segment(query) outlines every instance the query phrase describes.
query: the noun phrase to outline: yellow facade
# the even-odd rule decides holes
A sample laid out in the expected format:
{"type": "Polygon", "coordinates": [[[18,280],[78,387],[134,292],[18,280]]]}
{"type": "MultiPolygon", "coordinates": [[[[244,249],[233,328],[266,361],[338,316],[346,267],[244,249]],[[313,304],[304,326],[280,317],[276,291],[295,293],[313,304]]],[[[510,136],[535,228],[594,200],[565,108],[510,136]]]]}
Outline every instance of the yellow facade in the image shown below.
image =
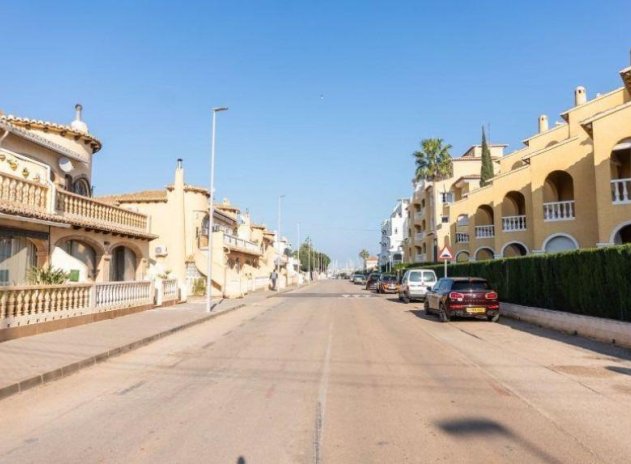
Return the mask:
{"type": "Polygon", "coordinates": [[[488,186],[471,190],[466,196],[449,205],[449,242],[453,245],[458,261],[476,260],[604,246],[631,241],[631,67],[620,72],[624,86],[588,101],[586,91],[582,86],[575,89],[575,106],[561,114],[564,121],[548,129],[546,116],[539,118],[540,132],[524,141],[525,147],[499,159],[499,171],[488,186]]]}

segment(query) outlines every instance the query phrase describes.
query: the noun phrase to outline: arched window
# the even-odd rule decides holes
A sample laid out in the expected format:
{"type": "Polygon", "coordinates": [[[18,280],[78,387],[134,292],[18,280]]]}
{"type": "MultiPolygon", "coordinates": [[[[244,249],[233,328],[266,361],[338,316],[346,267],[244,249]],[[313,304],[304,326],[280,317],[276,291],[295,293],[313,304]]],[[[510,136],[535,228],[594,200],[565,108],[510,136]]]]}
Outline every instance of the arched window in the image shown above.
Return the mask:
{"type": "Polygon", "coordinates": [[[135,280],[137,265],[136,255],[132,250],[124,246],[118,246],[112,250],[110,269],[110,281],[131,281],[135,280]]]}
{"type": "Polygon", "coordinates": [[[89,197],[91,196],[91,190],[90,185],[87,179],[83,178],[78,178],[73,182],[72,187],[72,192],[82,196],[89,197]]]}

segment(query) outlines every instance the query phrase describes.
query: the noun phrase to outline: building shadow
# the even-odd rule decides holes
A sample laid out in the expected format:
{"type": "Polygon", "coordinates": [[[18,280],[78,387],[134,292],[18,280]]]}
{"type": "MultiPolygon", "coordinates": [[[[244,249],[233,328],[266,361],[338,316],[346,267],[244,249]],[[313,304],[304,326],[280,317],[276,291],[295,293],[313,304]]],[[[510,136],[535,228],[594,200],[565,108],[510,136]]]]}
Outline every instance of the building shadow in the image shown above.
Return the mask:
{"type": "Polygon", "coordinates": [[[509,327],[514,330],[525,332],[538,337],[550,339],[599,353],[603,355],[614,357],[627,360],[631,360],[631,350],[618,346],[567,333],[545,328],[528,322],[502,317],[499,322],[502,325],[509,327]]]}
{"type": "Polygon", "coordinates": [[[562,462],[529,440],[516,434],[507,427],[500,423],[491,419],[476,417],[464,418],[444,420],[435,423],[443,431],[457,439],[467,439],[465,438],[485,440],[494,436],[503,439],[508,440],[520,446],[537,458],[538,462],[543,462],[553,464],[561,464],[562,462]]]}
{"type": "Polygon", "coordinates": [[[619,373],[619,374],[631,376],[631,368],[622,367],[618,366],[606,366],[606,369],[613,372],[619,373]]]}

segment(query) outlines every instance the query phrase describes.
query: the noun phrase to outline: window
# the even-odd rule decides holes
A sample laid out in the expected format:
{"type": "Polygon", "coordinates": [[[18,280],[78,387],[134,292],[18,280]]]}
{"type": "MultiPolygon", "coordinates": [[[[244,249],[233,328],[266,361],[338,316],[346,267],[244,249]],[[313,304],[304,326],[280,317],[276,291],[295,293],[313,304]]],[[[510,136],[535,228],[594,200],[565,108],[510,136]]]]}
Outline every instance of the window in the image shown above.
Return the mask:
{"type": "Polygon", "coordinates": [[[472,282],[466,281],[455,281],[452,286],[452,290],[457,291],[466,291],[487,290],[491,289],[487,281],[473,281],[472,282]]]}
{"type": "Polygon", "coordinates": [[[441,216],[441,222],[444,223],[448,223],[449,221],[449,217],[447,216],[441,216]]]}
{"type": "Polygon", "coordinates": [[[72,191],[77,194],[83,196],[87,197],[91,196],[91,191],[90,186],[86,178],[80,178],[75,180],[72,186],[72,191]]]}
{"type": "Polygon", "coordinates": [[[441,195],[442,203],[452,203],[453,201],[453,192],[442,192],[441,195]]]}

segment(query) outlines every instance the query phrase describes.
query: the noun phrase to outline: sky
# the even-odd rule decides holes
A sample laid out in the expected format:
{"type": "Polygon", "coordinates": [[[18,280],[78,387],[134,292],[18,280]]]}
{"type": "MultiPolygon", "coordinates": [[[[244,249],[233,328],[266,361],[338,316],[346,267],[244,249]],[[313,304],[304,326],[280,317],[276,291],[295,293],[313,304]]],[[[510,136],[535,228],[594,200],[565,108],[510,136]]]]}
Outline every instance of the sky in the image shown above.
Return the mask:
{"type": "Polygon", "coordinates": [[[629,65],[631,1],[566,1],[322,1],[51,1],[4,0],[0,12],[4,43],[0,76],[0,109],[8,114],[63,123],[73,120],[75,103],[81,102],[90,132],[103,141],[103,149],[94,156],[93,179],[96,195],[162,188],[172,182],[177,157],[184,159],[186,183],[207,187],[210,181],[211,107],[229,106],[217,119],[216,199],[227,198],[268,228],[277,228],[279,195],[282,199],[281,232],[293,242],[308,236],[316,246],[341,264],[358,259],[360,249],[379,253],[380,226],[399,198],[411,196],[414,167],[412,155],[422,138],[440,137],[453,146],[451,155],[460,156],[470,145],[479,143],[482,124],[491,126],[491,142],[509,144],[508,151],[520,148],[522,140],[536,132],[538,115],[547,113],[552,125],[573,103],[573,89],[580,84],[587,88],[589,98],[621,86],[618,71],[629,65]]]}

